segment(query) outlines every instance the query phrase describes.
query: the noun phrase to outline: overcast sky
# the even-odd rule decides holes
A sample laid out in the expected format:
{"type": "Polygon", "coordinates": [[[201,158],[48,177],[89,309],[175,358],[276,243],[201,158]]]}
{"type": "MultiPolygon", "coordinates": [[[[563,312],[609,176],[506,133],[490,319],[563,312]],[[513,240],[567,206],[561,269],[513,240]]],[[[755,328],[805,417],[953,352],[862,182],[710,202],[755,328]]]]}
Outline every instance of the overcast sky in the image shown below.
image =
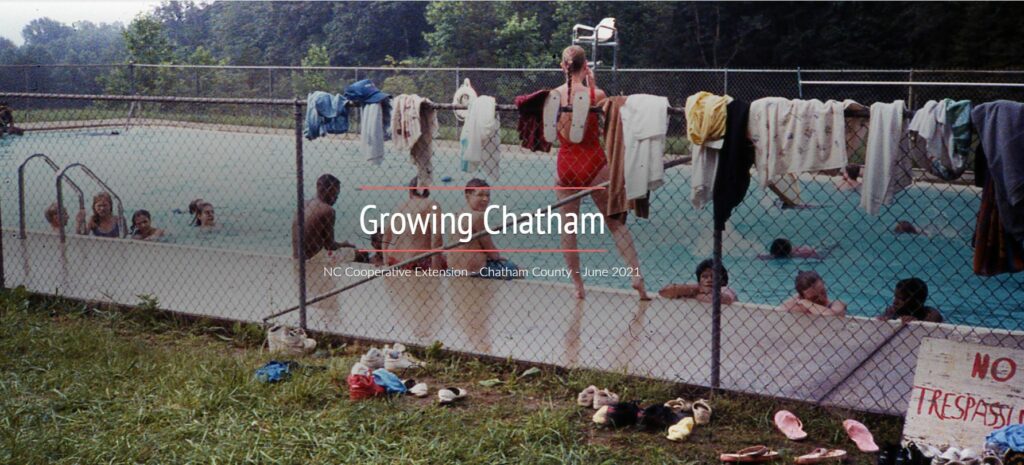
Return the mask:
{"type": "Polygon", "coordinates": [[[95,1],[84,0],[72,1],[30,0],[14,1],[10,0],[0,0],[0,36],[9,39],[19,46],[23,44],[21,31],[31,20],[43,17],[47,17],[69,25],[76,21],[86,20],[95,23],[119,21],[126,24],[140,12],[149,11],[161,2],[149,0],[95,1]]]}

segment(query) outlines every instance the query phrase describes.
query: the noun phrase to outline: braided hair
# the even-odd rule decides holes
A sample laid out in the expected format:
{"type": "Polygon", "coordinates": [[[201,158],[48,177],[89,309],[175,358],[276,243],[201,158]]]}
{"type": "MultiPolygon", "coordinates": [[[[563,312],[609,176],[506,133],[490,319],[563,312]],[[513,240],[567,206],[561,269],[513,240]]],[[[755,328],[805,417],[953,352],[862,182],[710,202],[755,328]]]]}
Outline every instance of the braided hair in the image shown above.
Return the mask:
{"type": "Polygon", "coordinates": [[[572,92],[573,88],[572,75],[580,71],[583,67],[586,60],[586,54],[584,49],[577,45],[573,45],[564,49],[562,55],[562,67],[565,75],[568,92],[568,98],[570,105],[572,101],[572,92]]]}

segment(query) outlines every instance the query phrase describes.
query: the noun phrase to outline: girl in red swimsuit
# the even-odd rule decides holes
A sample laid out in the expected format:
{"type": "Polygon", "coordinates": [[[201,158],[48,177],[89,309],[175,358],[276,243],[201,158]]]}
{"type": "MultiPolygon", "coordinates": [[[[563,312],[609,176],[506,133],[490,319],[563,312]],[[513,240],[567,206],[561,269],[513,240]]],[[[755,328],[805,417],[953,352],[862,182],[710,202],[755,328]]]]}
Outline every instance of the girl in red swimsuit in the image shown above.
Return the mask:
{"type": "MultiPolygon", "coordinates": [[[[572,143],[568,136],[571,125],[571,113],[565,113],[560,116],[558,124],[558,138],[560,146],[557,156],[557,185],[561,187],[586,187],[598,185],[608,181],[609,177],[605,154],[600,144],[598,116],[592,112],[587,116],[583,139],[578,143],[572,143]]],[[[573,94],[577,92],[589,92],[592,106],[605,98],[605,93],[596,87],[594,75],[588,66],[584,49],[574,44],[563,51],[561,65],[566,77],[566,84],[557,89],[562,97],[561,106],[569,106],[573,94]]],[[[609,217],[606,212],[608,200],[606,189],[591,190],[591,197],[602,213],[615,241],[619,253],[631,271],[632,287],[638,291],[641,300],[648,300],[638,258],[631,235],[626,225],[624,216],[609,217]]],[[[566,263],[571,272],[578,299],[584,298],[585,292],[580,270],[579,254],[575,252],[564,252],[566,263]]],[[[561,234],[561,248],[567,250],[578,249],[576,234],[561,234]]],[[[576,200],[561,207],[562,216],[571,213],[579,215],[580,201],[576,200]]],[[[574,190],[556,190],[559,201],[578,192],[574,190]]]]}

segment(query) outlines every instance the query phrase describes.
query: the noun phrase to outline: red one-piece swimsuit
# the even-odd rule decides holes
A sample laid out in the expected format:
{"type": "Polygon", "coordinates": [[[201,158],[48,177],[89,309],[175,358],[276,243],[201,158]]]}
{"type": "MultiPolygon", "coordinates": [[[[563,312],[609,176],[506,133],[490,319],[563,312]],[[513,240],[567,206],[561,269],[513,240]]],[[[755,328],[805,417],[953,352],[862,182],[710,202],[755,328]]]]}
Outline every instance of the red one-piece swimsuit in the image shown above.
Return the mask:
{"type": "MultiPolygon", "coordinates": [[[[556,164],[558,181],[559,185],[565,187],[583,187],[590,186],[593,180],[606,163],[606,157],[600,144],[598,117],[595,113],[589,113],[586,119],[584,137],[580,143],[573,143],[563,136],[560,130],[558,134],[559,146],[556,164]]],[[[590,88],[591,103],[596,99],[594,89],[590,88]]]]}

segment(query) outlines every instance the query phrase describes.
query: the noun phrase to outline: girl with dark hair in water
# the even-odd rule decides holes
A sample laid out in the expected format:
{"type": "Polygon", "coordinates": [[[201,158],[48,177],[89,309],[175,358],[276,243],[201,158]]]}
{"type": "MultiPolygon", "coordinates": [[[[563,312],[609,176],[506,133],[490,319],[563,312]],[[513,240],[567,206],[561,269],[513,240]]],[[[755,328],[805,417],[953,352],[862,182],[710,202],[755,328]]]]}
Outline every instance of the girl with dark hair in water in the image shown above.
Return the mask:
{"type": "Polygon", "coordinates": [[[132,216],[132,225],[130,231],[132,239],[139,240],[147,240],[152,241],[162,238],[164,234],[164,230],[153,227],[151,221],[151,214],[147,210],[141,209],[134,212],[132,216]]]}

